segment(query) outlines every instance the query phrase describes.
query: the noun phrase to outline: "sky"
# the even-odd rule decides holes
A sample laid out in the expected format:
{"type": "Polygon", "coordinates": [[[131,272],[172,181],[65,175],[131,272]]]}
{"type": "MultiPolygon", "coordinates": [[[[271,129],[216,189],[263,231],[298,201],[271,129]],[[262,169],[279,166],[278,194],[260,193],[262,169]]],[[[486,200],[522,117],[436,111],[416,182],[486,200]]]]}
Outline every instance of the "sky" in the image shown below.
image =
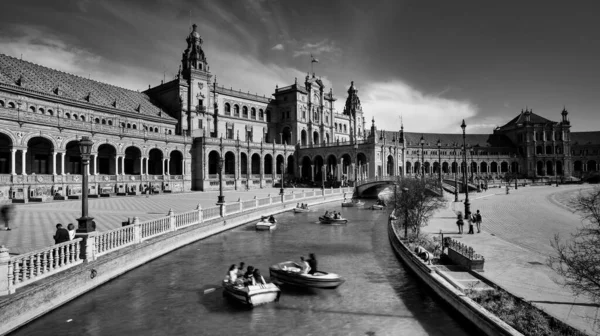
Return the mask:
{"type": "Polygon", "coordinates": [[[462,118],[467,122],[467,133],[491,133],[495,127],[503,125],[526,108],[550,120],[559,121],[563,107],[567,108],[573,131],[600,130],[600,21],[596,18],[600,4],[593,1],[564,1],[392,0],[388,1],[316,0],[291,1],[273,0],[187,1],[134,0],[122,1],[60,0],[3,0],[0,15],[0,52],[53,68],[134,90],[143,90],[175,78],[192,24],[197,23],[211,71],[219,85],[270,96],[278,86],[292,85],[296,77],[301,82],[310,70],[311,53],[319,62],[314,64],[314,73],[335,93],[337,111],[341,114],[351,80],[355,83],[367,119],[374,118],[378,129],[399,130],[401,117],[406,131],[459,133],[462,118]]]}

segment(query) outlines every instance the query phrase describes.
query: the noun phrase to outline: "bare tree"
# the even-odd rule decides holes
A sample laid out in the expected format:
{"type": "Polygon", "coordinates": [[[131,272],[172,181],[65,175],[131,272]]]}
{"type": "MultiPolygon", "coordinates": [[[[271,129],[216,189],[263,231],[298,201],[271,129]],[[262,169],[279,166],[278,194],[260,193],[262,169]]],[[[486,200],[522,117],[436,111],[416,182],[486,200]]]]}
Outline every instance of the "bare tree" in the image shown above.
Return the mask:
{"type": "Polygon", "coordinates": [[[445,206],[445,199],[436,193],[439,191],[439,183],[436,179],[406,178],[401,178],[396,182],[393,202],[396,210],[396,216],[400,219],[399,224],[405,227],[405,233],[409,229],[418,236],[421,227],[426,226],[429,220],[437,210],[445,206]]]}
{"type": "Polygon", "coordinates": [[[548,265],[564,278],[562,284],[570,288],[577,294],[587,294],[596,302],[600,302],[600,187],[593,190],[580,191],[579,195],[570,202],[571,207],[581,215],[584,225],[571,235],[571,240],[566,242],[561,241],[559,234],[555,235],[554,239],[551,243],[556,252],[556,256],[551,256],[548,260],[548,265]]]}

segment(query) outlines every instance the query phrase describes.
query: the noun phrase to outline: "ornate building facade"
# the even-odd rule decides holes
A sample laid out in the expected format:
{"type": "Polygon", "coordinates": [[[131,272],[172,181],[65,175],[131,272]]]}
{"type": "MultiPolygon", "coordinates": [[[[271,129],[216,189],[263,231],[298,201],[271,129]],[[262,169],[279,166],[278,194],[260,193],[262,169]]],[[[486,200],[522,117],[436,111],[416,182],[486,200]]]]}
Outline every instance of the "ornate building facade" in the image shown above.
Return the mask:
{"type": "MultiPolygon", "coordinates": [[[[81,194],[81,169],[78,139],[88,135],[94,143],[89,171],[91,197],[136,194],[150,190],[169,192],[218,189],[219,160],[223,158],[223,176],[225,189],[259,188],[271,186],[284,175],[319,182],[325,180],[349,181],[387,175],[436,174],[440,169],[448,177],[461,169],[462,134],[421,134],[399,131],[376,130],[373,122],[368,129],[357,88],[351,83],[347,92],[343,112],[334,110],[335,95],[314,73],[286,87],[277,87],[268,97],[221,86],[211,72],[208,60],[202,48],[203,41],[195,26],[186,39],[187,47],[183,53],[179,72],[175,79],[142,92],[129,90],[62,72],[0,54],[0,201],[42,201],[56,198],[77,197],[81,194]]],[[[513,173],[526,177],[584,177],[599,170],[600,132],[571,132],[567,111],[563,110],[557,123],[526,110],[490,134],[467,134],[468,173],[481,178],[513,173]]]]}

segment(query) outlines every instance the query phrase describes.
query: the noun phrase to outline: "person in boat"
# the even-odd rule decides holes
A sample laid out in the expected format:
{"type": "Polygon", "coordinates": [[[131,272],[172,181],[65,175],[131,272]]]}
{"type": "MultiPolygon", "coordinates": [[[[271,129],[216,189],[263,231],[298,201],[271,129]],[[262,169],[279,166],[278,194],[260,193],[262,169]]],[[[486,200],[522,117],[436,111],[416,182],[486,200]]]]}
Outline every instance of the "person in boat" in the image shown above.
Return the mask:
{"type": "Polygon", "coordinates": [[[317,271],[317,261],[316,257],[314,253],[310,253],[309,255],[308,264],[310,268],[308,274],[314,275],[317,271]]]}
{"type": "Polygon", "coordinates": [[[265,285],[267,284],[264,278],[261,274],[258,268],[253,271],[252,279],[252,283],[253,285],[260,284],[265,285]]]}
{"type": "Polygon", "coordinates": [[[248,266],[248,267],[242,278],[244,284],[247,286],[251,284],[252,284],[252,279],[254,271],[254,267],[252,266],[248,266]]]}
{"type": "Polygon", "coordinates": [[[276,221],[273,215],[271,215],[268,220],[270,223],[275,223],[276,221]]]}
{"type": "Polygon", "coordinates": [[[306,202],[304,205],[304,209],[308,209],[308,205],[306,202]]]}
{"type": "Polygon", "coordinates": [[[229,269],[227,276],[227,278],[228,282],[232,284],[236,282],[238,277],[238,270],[237,265],[233,264],[232,264],[229,269]]]}
{"type": "Polygon", "coordinates": [[[310,266],[306,260],[305,260],[304,256],[302,256],[300,257],[301,261],[300,265],[302,268],[300,272],[302,274],[309,274],[310,270],[311,270],[310,266]]]}
{"type": "Polygon", "coordinates": [[[299,204],[298,202],[296,208],[301,208],[300,202],[299,204]]]}
{"type": "Polygon", "coordinates": [[[339,212],[335,212],[334,219],[339,219],[341,218],[341,214],[339,212]]]}
{"type": "Polygon", "coordinates": [[[329,218],[330,218],[330,214],[329,211],[326,210],[325,215],[324,213],[324,217],[329,218]]]}
{"type": "Polygon", "coordinates": [[[244,264],[244,262],[240,262],[239,266],[238,267],[238,278],[239,278],[243,277],[244,273],[245,262],[244,264]]]}

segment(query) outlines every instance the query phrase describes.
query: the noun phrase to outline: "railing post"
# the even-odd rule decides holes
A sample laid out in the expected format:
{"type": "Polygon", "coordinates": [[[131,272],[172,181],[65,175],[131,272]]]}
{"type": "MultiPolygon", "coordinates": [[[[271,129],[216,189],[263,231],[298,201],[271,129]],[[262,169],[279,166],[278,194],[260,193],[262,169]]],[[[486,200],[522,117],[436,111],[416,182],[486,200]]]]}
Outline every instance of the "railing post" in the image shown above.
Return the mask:
{"type": "Polygon", "coordinates": [[[200,205],[199,203],[196,209],[198,212],[199,223],[202,223],[203,221],[203,215],[201,203],[200,205]]]}
{"type": "Polygon", "coordinates": [[[224,217],[226,216],[226,212],[225,203],[219,203],[217,204],[220,208],[220,217],[224,217]]]}
{"type": "Polygon", "coordinates": [[[259,206],[257,196],[254,196],[255,206],[255,208],[259,208],[257,207],[259,206]]]}
{"type": "Polygon", "coordinates": [[[134,244],[136,244],[140,243],[142,239],[141,234],[141,227],[139,217],[135,216],[132,223],[133,231],[133,240],[134,244]]]}
{"type": "Polygon", "coordinates": [[[238,213],[241,212],[243,212],[243,206],[241,198],[238,198],[238,204],[239,202],[238,209],[238,213]]]}
{"type": "Polygon", "coordinates": [[[171,207],[167,215],[168,216],[170,217],[170,231],[175,231],[176,229],[176,221],[174,212],[172,208],[171,207]]]}
{"type": "Polygon", "coordinates": [[[96,238],[97,232],[87,232],[85,233],[76,233],[75,238],[82,238],[80,248],[80,259],[87,261],[92,261],[96,260],[96,238]]]}
{"type": "Polygon", "coordinates": [[[12,278],[11,273],[12,271],[10,267],[10,258],[9,251],[3,244],[0,248],[0,295],[7,295],[12,293],[11,287],[11,280],[12,278]]]}
{"type": "Polygon", "coordinates": [[[321,190],[322,195],[324,198],[325,194],[325,189],[324,188],[322,189],[321,190]]]}
{"type": "Polygon", "coordinates": [[[272,204],[272,201],[271,194],[268,194],[269,202],[269,204],[272,204]]]}

